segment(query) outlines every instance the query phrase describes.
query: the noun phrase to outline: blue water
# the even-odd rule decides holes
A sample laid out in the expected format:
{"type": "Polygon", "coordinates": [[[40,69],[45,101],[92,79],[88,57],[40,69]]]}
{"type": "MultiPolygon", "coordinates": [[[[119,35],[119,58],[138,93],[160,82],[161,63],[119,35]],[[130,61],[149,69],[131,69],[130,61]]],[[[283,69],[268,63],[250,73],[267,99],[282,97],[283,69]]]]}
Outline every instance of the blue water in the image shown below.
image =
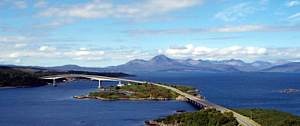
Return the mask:
{"type": "MultiPolygon", "coordinates": [[[[184,102],[170,101],[109,101],[87,100],[79,100],[71,98],[75,95],[81,95],[97,89],[97,82],[82,80],[72,82],[61,84],[57,87],[47,86],[31,88],[0,89],[0,126],[22,126],[26,125],[31,126],[74,126],[115,126],[124,125],[137,126],[144,125],[144,121],[172,114],[177,110],[182,110],[192,111],[196,109],[184,102]]],[[[142,80],[146,80],[158,82],[165,82],[177,84],[191,85],[199,89],[204,96],[209,100],[215,103],[231,108],[251,108],[255,107],[262,108],[272,108],[300,115],[300,93],[288,94],[281,94],[276,91],[287,88],[293,88],[300,89],[300,74],[276,74],[250,73],[228,74],[211,74],[189,73],[169,73],[167,74],[155,74],[141,75],[132,78],[142,80]]],[[[105,83],[106,86],[114,84],[112,83],[105,83]]]]}
{"type": "Polygon", "coordinates": [[[275,109],[291,113],[296,115],[300,115],[300,93],[283,94],[278,92],[280,90],[289,88],[300,89],[300,74],[276,73],[235,73],[227,74],[229,73],[217,74],[189,73],[180,73],[160,74],[156,73],[158,74],[143,75],[136,77],[142,80],[146,80],[160,82],[188,85],[195,87],[201,91],[201,94],[205,96],[207,100],[211,101],[218,104],[225,106],[229,108],[266,108],[275,109]]]}

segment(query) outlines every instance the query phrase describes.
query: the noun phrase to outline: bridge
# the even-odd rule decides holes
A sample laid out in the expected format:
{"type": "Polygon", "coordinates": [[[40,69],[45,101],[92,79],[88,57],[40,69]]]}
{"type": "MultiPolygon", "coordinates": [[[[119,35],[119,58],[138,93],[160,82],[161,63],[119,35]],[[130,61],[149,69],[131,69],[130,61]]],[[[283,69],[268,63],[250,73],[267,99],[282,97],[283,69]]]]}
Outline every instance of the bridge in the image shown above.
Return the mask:
{"type": "Polygon", "coordinates": [[[146,83],[145,81],[129,80],[130,79],[117,78],[104,76],[92,75],[76,74],[62,74],[60,75],[45,76],[40,78],[43,79],[50,80],[54,81],[52,83],[53,86],[56,86],[56,81],[57,79],[68,78],[86,78],[91,80],[95,80],[98,81],[98,88],[99,88],[103,87],[101,86],[103,81],[116,81],[120,83],[123,82],[141,83],[146,83]]]}
{"type": "Polygon", "coordinates": [[[193,105],[196,106],[201,109],[204,108],[204,109],[209,108],[213,108],[223,113],[226,112],[231,112],[234,114],[233,115],[239,123],[240,125],[245,126],[262,126],[248,117],[242,115],[234,111],[224,107],[210,102],[206,100],[189,94],[179,90],[179,89],[169,86],[156,83],[127,79],[111,77],[102,76],[94,75],[73,74],[64,74],[62,75],[57,75],[41,77],[41,79],[48,79],[53,80],[53,85],[55,85],[55,81],[56,79],[67,78],[85,78],[99,81],[98,86],[98,88],[101,88],[101,85],[102,81],[118,81],[119,83],[122,82],[128,82],[144,84],[150,84],[162,87],[170,90],[175,92],[184,97],[193,105]]]}

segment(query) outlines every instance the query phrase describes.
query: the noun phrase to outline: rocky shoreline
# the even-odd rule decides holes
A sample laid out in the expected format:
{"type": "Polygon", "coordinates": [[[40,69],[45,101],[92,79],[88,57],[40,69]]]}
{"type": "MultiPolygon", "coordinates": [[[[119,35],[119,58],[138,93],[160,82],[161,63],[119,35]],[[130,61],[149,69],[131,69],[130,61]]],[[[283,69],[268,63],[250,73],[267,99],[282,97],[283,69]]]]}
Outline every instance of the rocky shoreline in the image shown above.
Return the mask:
{"type": "Polygon", "coordinates": [[[95,99],[104,101],[108,101],[123,100],[138,101],[146,101],[144,100],[153,101],[166,101],[170,100],[183,101],[187,101],[187,99],[181,96],[179,96],[175,99],[167,98],[122,98],[114,99],[110,99],[99,97],[90,96],[86,95],[82,95],[84,96],[73,96],[73,98],[78,99],[95,99]]]}

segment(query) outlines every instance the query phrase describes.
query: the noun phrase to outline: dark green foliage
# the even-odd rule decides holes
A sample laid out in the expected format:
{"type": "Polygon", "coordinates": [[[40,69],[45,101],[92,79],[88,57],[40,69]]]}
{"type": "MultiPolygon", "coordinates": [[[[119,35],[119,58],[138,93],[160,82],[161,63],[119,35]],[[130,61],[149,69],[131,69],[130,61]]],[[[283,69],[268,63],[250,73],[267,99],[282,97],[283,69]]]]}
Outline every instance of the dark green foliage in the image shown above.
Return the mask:
{"type": "MultiPolygon", "coordinates": [[[[121,73],[111,73],[107,72],[103,73],[94,72],[78,71],[64,71],[66,72],[61,71],[57,71],[49,70],[42,68],[35,67],[15,66],[0,66],[0,87],[26,87],[39,86],[46,85],[47,81],[51,83],[52,80],[43,80],[39,77],[51,75],[68,74],[84,74],[95,75],[113,77],[128,76],[132,76],[127,74],[121,73]]],[[[55,80],[58,82],[62,81],[62,79],[57,79],[59,80],[55,80]]]]}
{"type": "Polygon", "coordinates": [[[222,113],[214,109],[209,109],[205,110],[201,110],[196,112],[192,112],[179,114],[172,115],[162,119],[158,119],[154,121],[160,122],[166,124],[172,125],[189,126],[238,126],[238,123],[235,118],[234,118],[232,113],[226,113],[222,114],[222,113]]]}
{"type": "Polygon", "coordinates": [[[6,67],[1,67],[0,70],[0,87],[5,86],[18,87],[22,87],[39,86],[47,84],[42,80],[38,78],[40,77],[36,74],[29,72],[27,72],[19,70],[6,67]]]}
{"type": "Polygon", "coordinates": [[[110,87],[104,90],[106,90],[107,91],[93,92],[88,95],[94,97],[99,97],[104,98],[111,99],[111,96],[117,96],[117,98],[133,98],[156,99],[160,99],[158,98],[165,99],[175,99],[178,95],[178,94],[168,89],[150,84],[130,84],[132,85],[127,85],[120,87],[110,87]]]}
{"type": "Polygon", "coordinates": [[[252,119],[263,126],[300,126],[300,118],[299,116],[295,116],[285,112],[282,112],[274,110],[260,109],[237,109],[236,111],[239,113],[249,117],[252,117],[252,119]]]}
{"type": "Polygon", "coordinates": [[[164,84],[162,85],[167,85],[175,88],[180,90],[181,91],[185,92],[192,95],[198,95],[199,94],[198,91],[194,88],[193,87],[184,85],[185,86],[181,85],[174,85],[164,84]]]}

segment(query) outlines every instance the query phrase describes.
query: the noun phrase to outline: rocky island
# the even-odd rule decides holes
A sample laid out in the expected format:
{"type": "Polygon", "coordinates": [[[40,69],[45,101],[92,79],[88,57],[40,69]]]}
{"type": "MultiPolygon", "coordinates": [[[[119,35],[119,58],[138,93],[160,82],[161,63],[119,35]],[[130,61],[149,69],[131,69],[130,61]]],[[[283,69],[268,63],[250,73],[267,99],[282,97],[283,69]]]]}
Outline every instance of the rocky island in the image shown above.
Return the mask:
{"type": "MultiPolygon", "coordinates": [[[[78,99],[85,98],[95,99],[104,100],[185,100],[185,98],[174,92],[168,89],[151,84],[147,84],[127,83],[129,84],[114,86],[104,88],[94,92],[90,92],[88,95],[84,96],[73,96],[76,98],[80,98],[78,99]]],[[[169,85],[176,88],[180,90],[196,96],[198,95],[198,90],[195,89],[191,87],[187,86],[169,85]]]]}

